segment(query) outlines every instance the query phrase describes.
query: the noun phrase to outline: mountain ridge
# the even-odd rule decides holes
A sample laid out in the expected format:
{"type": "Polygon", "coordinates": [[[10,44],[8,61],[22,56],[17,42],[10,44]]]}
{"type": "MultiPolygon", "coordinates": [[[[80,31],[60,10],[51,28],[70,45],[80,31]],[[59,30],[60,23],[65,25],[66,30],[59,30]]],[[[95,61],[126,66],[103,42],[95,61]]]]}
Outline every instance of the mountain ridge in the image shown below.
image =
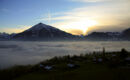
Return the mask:
{"type": "Polygon", "coordinates": [[[126,29],[121,32],[93,32],[85,36],[86,39],[87,37],[87,40],[92,40],[103,41],[101,40],[110,41],[108,40],[113,41],[118,41],[118,40],[122,41],[126,40],[124,41],[130,41],[130,28],[129,28],[127,29],[126,29]]]}
{"type": "Polygon", "coordinates": [[[87,35],[83,36],[84,35],[79,36],[77,35],[73,35],[70,33],[68,33],[52,26],[41,23],[39,23],[26,30],[20,33],[14,34],[0,33],[0,40],[67,40],[65,39],[72,40],[86,40],[103,41],[101,40],[106,41],[119,41],[117,40],[124,41],[130,41],[130,28],[126,29],[121,32],[93,32],[87,35]]]}

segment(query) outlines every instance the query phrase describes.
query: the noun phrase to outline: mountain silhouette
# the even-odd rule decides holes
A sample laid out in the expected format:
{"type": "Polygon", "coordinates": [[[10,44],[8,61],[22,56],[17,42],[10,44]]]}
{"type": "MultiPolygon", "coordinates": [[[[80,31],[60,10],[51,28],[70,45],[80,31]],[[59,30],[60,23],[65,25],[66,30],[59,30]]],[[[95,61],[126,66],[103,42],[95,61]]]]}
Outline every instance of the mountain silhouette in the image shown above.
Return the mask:
{"type": "Polygon", "coordinates": [[[13,38],[18,39],[63,39],[74,38],[75,36],[71,34],[61,30],[57,28],[53,27],[52,26],[41,23],[39,23],[26,30],[22,32],[17,34],[14,36],[13,37],[13,38]]]}

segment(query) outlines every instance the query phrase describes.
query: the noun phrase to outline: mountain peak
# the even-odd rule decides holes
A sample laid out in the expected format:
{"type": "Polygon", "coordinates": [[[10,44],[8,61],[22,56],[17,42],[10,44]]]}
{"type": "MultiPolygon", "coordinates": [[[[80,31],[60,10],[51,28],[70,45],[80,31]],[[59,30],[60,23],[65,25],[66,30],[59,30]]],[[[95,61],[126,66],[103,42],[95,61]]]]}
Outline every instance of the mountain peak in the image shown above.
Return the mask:
{"type": "Polygon", "coordinates": [[[41,23],[39,23],[33,26],[29,29],[26,31],[35,30],[39,30],[43,29],[43,28],[48,30],[49,28],[50,30],[51,26],[41,23]]]}
{"type": "Polygon", "coordinates": [[[39,24],[38,22],[39,25],[44,24],[40,22],[39,24]]]}
{"type": "Polygon", "coordinates": [[[44,24],[40,22],[41,23],[39,23],[34,26],[39,25],[39,26],[42,25],[47,25],[45,24],[44,24]]]}

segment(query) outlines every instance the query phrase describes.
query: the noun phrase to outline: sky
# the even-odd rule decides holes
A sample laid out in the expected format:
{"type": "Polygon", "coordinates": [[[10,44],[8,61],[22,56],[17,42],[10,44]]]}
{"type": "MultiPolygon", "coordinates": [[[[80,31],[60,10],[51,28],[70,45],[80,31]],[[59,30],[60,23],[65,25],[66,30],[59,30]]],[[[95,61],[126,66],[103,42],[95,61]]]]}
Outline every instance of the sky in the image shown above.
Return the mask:
{"type": "Polygon", "coordinates": [[[73,34],[78,35],[84,34],[85,35],[90,33],[94,31],[100,31],[104,32],[109,31],[113,32],[114,31],[121,31],[127,28],[130,28],[130,0],[0,0],[0,32],[14,33],[18,33],[23,31],[40,22],[44,23],[45,24],[51,25],[55,27],[65,31],[73,34]]]}

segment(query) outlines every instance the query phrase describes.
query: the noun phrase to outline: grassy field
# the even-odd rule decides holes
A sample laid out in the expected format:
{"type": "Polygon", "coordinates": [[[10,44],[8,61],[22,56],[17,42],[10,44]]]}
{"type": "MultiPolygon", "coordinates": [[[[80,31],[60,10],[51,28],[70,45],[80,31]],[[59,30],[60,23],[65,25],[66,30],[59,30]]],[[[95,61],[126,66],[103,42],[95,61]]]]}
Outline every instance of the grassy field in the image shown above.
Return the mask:
{"type": "Polygon", "coordinates": [[[56,57],[52,58],[52,59],[41,62],[35,65],[19,66],[15,66],[11,68],[3,70],[0,70],[0,74],[1,80],[96,80],[94,79],[101,80],[130,80],[130,53],[123,49],[119,52],[105,52],[105,50],[104,48],[102,52],[94,52],[90,54],[82,54],[78,56],[74,55],[75,56],[70,56],[56,57]],[[50,68],[45,68],[48,67],[50,68]]]}

